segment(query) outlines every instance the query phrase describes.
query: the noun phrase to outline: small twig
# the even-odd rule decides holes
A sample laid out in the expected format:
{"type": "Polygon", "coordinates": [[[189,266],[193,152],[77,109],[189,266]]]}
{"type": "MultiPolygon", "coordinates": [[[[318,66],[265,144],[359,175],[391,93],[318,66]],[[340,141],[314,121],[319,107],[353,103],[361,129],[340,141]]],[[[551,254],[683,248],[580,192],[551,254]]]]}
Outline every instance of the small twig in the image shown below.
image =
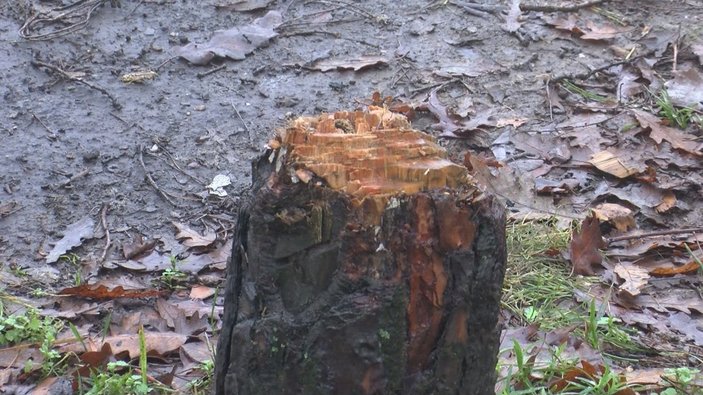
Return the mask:
{"type": "Polygon", "coordinates": [[[304,18],[317,15],[331,12],[344,8],[343,6],[339,6],[337,7],[331,8],[306,14],[301,15],[294,18],[289,19],[283,22],[277,29],[278,30],[284,29],[289,26],[294,22],[304,18]]]}
{"type": "Polygon", "coordinates": [[[372,13],[361,7],[350,2],[339,0],[335,0],[334,2],[326,0],[313,0],[313,2],[325,4],[334,5],[340,4],[351,11],[363,16],[364,16],[373,20],[379,19],[372,13]]]}
{"type": "Polygon", "coordinates": [[[587,1],[583,3],[570,6],[554,6],[532,5],[520,4],[520,10],[523,11],[550,12],[572,12],[580,10],[580,9],[592,7],[604,3],[609,0],[594,0],[590,1],[587,1]]]}
{"type": "Polygon", "coordinates": [[[69,179],[64,181],[59,184],[60,187],[66,187],[76,180],[89,174],[90,170],[87,168],[77,173],[69,178],[69,179]]]}
{"type": "Polygon", "coordinates": [[[549,105],[549,109],[550,121],[554,122],[553,113],[553,107],[551,98],[550,85],[550,79],[547,79],[545,86],[546,91],[547,101],[549,105]]]}
{"type": "MultiPolygon", "coordinates": [[[[481,5],[465,3],[457,1],[450,1],[449,3],[462,9],[468,14],[482,18],[486,18],[490,16],[490,13],[485,11],[481,9],[481,5]]],[[[491,10],[492,13],[496,10],[491,10]]]]}
{"type": "Polygon", "coordinates": [[[284,33],[279,36],[284,37],[289,37],[299,35],[305,36],[309,35],[318,34],[322,34],[331,36],[335,38],[359,43],[378,49],[381,47],[363,40],[345,37],[343,37],[340,33],[323,30],[313,30],[311,31],[293,31],[284,33]]]}
{"type": "Polygon", "coordinates": [[[415,95],[419,93],[427,90],[438,89],[442,88],[447,85],[455,82],[459,82],[462,80],[459,78],[454,78],[447,81],[424,86],[410,90],[411,98],[415,96],[415,95]]]}
{"type": "Polygon", "coordinates": [[[619,61],[600,66],[585,73],[573,75],[562,75],[551,78],[551,82],[559,82],[566,79],[576,79],[585,80],[591,77],[596,73],[609,69],[613,67],[623,65],[630,64],[634,62],[643,57],[646,57],[653,53],[653,51],[649,51],[643,54],[619,61]]]}
{"type": "Polygon", "coordinates": [[[67,6],[55,8],[47,12],[32,10],[30,18],[28,18],[18,32],[21,37],[28,40],[46,40],[59,37],[81,29],[87,26],[93,12],[103,4],[106,0],[79,0],[67,6]],[[38,30],[45,26],[53,23],[57,23],[64,26],[48,33],[39,33],[33,34],[30,32],[34,26],[39,26],[38,30]],[[73,22],[76,18],[78,22],[73,22]]]}
{"type": "Polygon", "coordinates": [[[68,73],[60,68],[50,64],[35,60],[30,61],[30,63],[37,68],[42,67],[54,72],[59,75],[63,78],[68,80],[77,82],[102,93],[110,98],[113,106],[114,107],[119,110],[122,106],[113,95],[103,88],[86,81],[79,77],[72,76],[68,73]]]}
{"type": "Polygon", "coordinates": [[[681,38],[681,26],[679,25],[677,32],[677,36],[673,43],[673,57],[672,72],[676,72],[677,71],[678,59],[679,45],[681,38]]]}
{"type": "Polygon", "coordinates": [[[159,145],[159,148],[170,161],[166,163],[171,167],[180,172],[186,176],[190,178],[196,182],[200,185],[206,185],[206,183],[198,178],[190,174],[181,168],[173,157],[170,152],[163,147],[159,145]]]}
{"type": "Polygon", "coordinates": [[[222,70],[226,68],[226,63],[223,63],[223,64],[219,66],[204,72],[198,73],[196,74],[197,78],[201,79],[205,77],[218,71],[222,70]]]}
{"type": "Polygon", "coordinates": [[[661,236],[682,234],[689,233],[699,233],[703,232],[703,227],[699,227],[695,228],[673,229],[636,234],[619,236],[611,238],[608,238],[605,240],[608,245],[615,242],[631,240],[635,239],[661,236]]]}
{"type": "Polygon", "coordinates": [[[110,207],[110,203],[108,202],[103,205],[101,212],[101,224],[105,232],[106,238],[106,242],[101,255],[100,259],[100,263],[104,262],[108,251],[111,245],[111,238],[108,225],[107,227],[107,213],[110,207]]]}
{"type": "Polygon", "coordinates": [[[129,122],[128,122],[124,119],[116,114],[115,114],[111,112],[108,114],[115,118],[121,122],[126,125],[129,125],[129,122]]]}
{"type": "Polygon", "coordinates": [[[126,19],[136,12],[136,11],[144,2],[144,0],[140,0],[133,8],[128,14],[126,18],[124,19],[126,19]]]}
{"type": "Polygon", "coordinates": [[[56,133],[49,128],[42,120],[42,119],[37,116],[33,111],[30,111],[34,120],[38,121],[45,130],[50,133],[50,137],[47,137],[51,140],[55,140],[57,137],[56,133]]]}
{"type": "Polygon", "coordinates": [[[168,195],[168,194],[159,187],[153,179],[151,175],[147,170],[143,158],[143,154],[144,148],[141,144],[139,147],[139,160],[142,168],[145,174],[145,176],[150,185],[169,203],[175,207],[180,206],[174,202],[168,195]]]}
{"type": "Polygon", "coordinates": [[[231,104],[236,114],[240,120],[243,124],[247,132],[251,147],[252,147],[256,146],[254,144],[253,137],[249,128],[247,124],[242,117],[236,106],[232,100],[231,104]]]}
{"type": "Polygon", "coordinates": [[[174,56],[167,59],[157,66],[154,70],[156,72],[157,72],[164,66],[168,63],[179,57],[180,56],[174,56]]]}
{"type": "Polygon", "coordinates": [[[282,13],[284,16],[288,12],[290,8],[297,0],[292,0],[288,2],[284,8],[282,13]]]}

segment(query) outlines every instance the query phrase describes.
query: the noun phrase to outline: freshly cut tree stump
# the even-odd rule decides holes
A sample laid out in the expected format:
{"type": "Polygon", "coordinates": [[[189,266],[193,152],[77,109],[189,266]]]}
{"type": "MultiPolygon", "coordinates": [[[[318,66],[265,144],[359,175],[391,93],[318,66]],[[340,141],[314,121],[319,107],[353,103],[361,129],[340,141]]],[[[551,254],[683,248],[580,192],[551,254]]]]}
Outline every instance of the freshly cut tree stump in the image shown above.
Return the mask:
{"type": "Polygon", "coordinates": [[[495,368],[499,344],[498,311],[506,261],[504,207],[472,184],[465,168],[452,163],[430,135],[411,129],[404,116],[371,106],[367,112],[344,112],[296,119],[269,144],[270,148],[253,166],[253,194],[240,210],[226,286],[224,322],[217,349],[216,394],[494,394],[495,368]]]}

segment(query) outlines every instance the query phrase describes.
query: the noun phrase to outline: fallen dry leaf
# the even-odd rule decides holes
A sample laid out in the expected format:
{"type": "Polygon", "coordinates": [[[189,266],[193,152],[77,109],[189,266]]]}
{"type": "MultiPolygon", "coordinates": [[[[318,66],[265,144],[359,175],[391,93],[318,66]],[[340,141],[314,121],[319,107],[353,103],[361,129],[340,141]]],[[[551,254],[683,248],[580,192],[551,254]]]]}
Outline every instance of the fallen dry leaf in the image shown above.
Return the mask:
{"type": "Polygon", "coordinates": [[[37,348],[29,347],[25,345],[19,345],[17,346],[0,348],[0,368],[7,369],[15,367],[22,367],[26,361],[31,360],[37,363],[41,363],[42,359],[42,355],[37,348]]]}
{"type": "Polygon", "coordinates": [[[253,11],[263,9],[267,7],[271,2],[271,0],[228,0],[215,5],[216,8],[220,9],[236,11],[242,12],[253,11]]]}
{"type": "Polygon", "coordinates": [[[501,128],[507,126],[512,126],[516,128],[526,123],[529,120],[526,118],[514,118],[510,119],[498,119],[496,122],[496,126],[497,128],[501,128]]]}
{"type": "Polygon", "coordinates": [[[579,21],[574,13],[569,13],[566,17],[560,16],[554,16],[548,15],[543,17],[543,19],[547,24],[552,26],[557,29],[567,31],[579,35],[584,32],[578,27],[579,21]]]}
{"type": "Polygon", "coordinates": [[[145,242],[144,241],[141,235],[137,235],[134,240],[135,241],[123,244],[123,254],[126,260],[132,259],[138,256],[145,254],[151,250],[156,246],[156,240],[152,240],[145,242]]]}
{"type": "Polygon", "coordinates": [[[568,14],[568,17],[556,16],[547,16],[543,17],[546,23],[559,30],[568,31],[583,40],[594,41],[599,41],[610,40],[618,35],[627,31],[627,29],[622,29],[608,23],[598,24],[592,21],[588,20],[584,23],[574,14],[568,14]]]}
{"type": "Polygon", "coordinates": [[[66,288],[58,292],[59,295],[73,296],[94,299],[105,299],[128,298],[150,298],[164,295],[164,291],[149,289],[132,289],[126,290],[121,285],[111,289],[104,285],[79,285],[81,286],[66,288]]]}
{"type": "Polygon", "coordinates": [[[178,229],[178,233],[176,235],[176,239],[182,240],[182,244],[190,248],[193,247],[205,247],[211,245],[216,239],[216,234],[213,232],[208,232],[203,235],[191,229],[185,225],[177,222],[172,222],[174,226],[178,229]]]}
{"type": "Polygon", "coordinates": [[[207,286],[198,285],[191,288],[189,296],[190,298],[195,299],[203,300],[209,298],[215,294],[215,289],[207,286]]]}
{"type": "Polygon", "coordinates": [[[608,40],[612,39],[618,35],[627,31],[627,29],[622,29],[618,28],[611,24],[607,23],[602,24],[598,25],[591,21],[586,21],[586,29],[584,29],[584,34],[580,36],[580,39],[585,40],[597,41],[608,40]]]}
{"type": "Polygon", "coordinates": [[[121,262],[114,262],[115,265],[131,270],[152,272],[153,271],[161,271],[168,268],[172,265],[170,256],[160,254],[157,250],[152,250],[148,255],[132,260],[121,262]]]}
{"type": "Polygon", "coordinates": [[[667,93],[674,105],[681,107],[692,107],[700,110],[703,106],[703,77],[696,66],[692,66],[685,69],[676,71],[674,79],[666,82],[665,85],[667,93]]]}
{"type": "Polygon", "coordinates": [[[156,309],[159,314],[166,322],[169,327],[174,329],[176,333],[182,334],[188,336],[196,335],[206,330],[209,324],[206,315],[201,316],[199,311],[197,311],[191,315],[188,315],[186,311],[182,308],[161,298],[156,301],[156,309]]]}
{"type": "Polygon", "coordinates": [[[600,221],[611,223],[620,232],[626,232],[635,227],[636,223],[631,209],[618,204],[612,203],[602,203],[591,209],[593,212],[600,221]]]}
{"type": "Polygon", "coordinates": [[[265,46],[270,40],[278,35],[274,29],[282,23],[282,15],[277,11],[269,11],[265,16],[254,20],[251,24],[226,30],[216,31],[208,42],[199,44],[194,43],[178,48],[177,55],[196,65],[206,65],[216,56],[238,60],[242,60],[257,48],[265,46]]]}
{"type": "Polygon", "coordinates": [[[612,153],[608,151],[601,151],[593,155],[589,161],[595,168],[619,178],[626,178],[639,172],[636,168],[629,167],[621,160],[612,153]]]}
{"type": "Polygon", "coordinates": [[[55,384],[62,385],[57,381],[65,379],[61,377],[47,377],[40,381],[31,391],[30,395],[51,395],[61,390],[58,388],[54,388],[55,384]]]}
{"type": "Polygon", "coordinates": [[[664,195],[660,204],[655,207],[655,210],[659,213],[666,213],[671,209],[676,206],[677,200],[676,196],[672,191],[668,190],[663,192],[664,195]]]}
{"type": "Polygon", "coordinates": [[[580,231],[574,231],[570,245],[570,256],[575,274],[586,275],[595,275],[593,265],[599,265],[602,261],[602,256],[599,250],[604,247],[604,242],[602,238],[599,226],[599,222],[595,215],[587,217],[582,223],[580,231]]]}
{"type": "Polygon", "coordinates": [[[636,118],[642,127],[650,130],[649,136],[659,145],[664,140],[668,141],[674,148],[699,156],[703,156],[703,144],[697,142],[696,136],[691,135],[669,126],[662,125],[660,119],[656,116],[640,110],[632,110],[636,118]]]}
{"type": "Polygon", "coordinates": [[[77,375],[83,377],[89,377],[95,370],[103,367],[114,355],[110,344],[106,342],[99,350],[93,351],[87,351],[81,354],[79,358],[83,364],[74,374],[74,379],[77,375]]]}
{"type": "Polygon", "coordinates": [[[665,368],[647,368],[643,369],[639,369],[632,371],[625,371],[624,373],[627,383],[633,385],[637,384],[642,385],[657,385],[661,380],[661,376],[665,375],[665,368]]]}
{"type": "Polygon", "coordinates": [[[694,317],[684,313],[678,312],[670,315],[669,320],[670,327],[681,333],[687,338],[693,340],[696,345],[703,346],[703,324],[703,320],[699,317],[694,317]]]}
{"type": "Polygon", "coordinates": [[[63,238],[57,242],[46,258],[46,263],[53,263],[57,262],[59,258],[73,248],[81,245],[83,240],[92,238],[95,235],[93,229],[95,224],[92,218],[88,217],[84,217],[76,222],[68,226],[64,233],[63,238]]]}
{"type": "MultiPolygon", "coordinates": [[[[101,341],[101,337],[96,337],[84,338],[82,342],[74,342],[63,345],[58,348],[60,353],[72,352],[79,354],[86,351],[97,351],[102,350],[105,343],[109,344],[114,355],[118,355],[124,352],[126,352],[131,360],[140,356],[139,338],[138,334],[123,334],[125,335],[110,336],[101,341]]],[[[146,342],[146,349],[149,354],[155,353],[156,355],[163,356],[178,350],[187,341],[187,336],[175,333],[165,332],[161,333],[149,332],[145,331],[144,335],[146,342]]]]}
{"type": "Polygon", "coordinates": [[[317,60],[306,67],[324,72],[332,70],[350,70],[358,71],[362,69],[374,66],[386,65],[389,59],[385,56],[379,55],[370,55],[366,56],[362,56],[347,58],[332,58],[317,60]]]}
{"type": "Polygon", "coordinates": [[[629,301],[633,305],[642,308],[648,307],[656,311],[665,313],[673,311],[679,311],[691,316],[692,310],[703,314],[703,301],[696,290],[671,287],[663,293],[658,295],[641,294],[629,301]]]}
{"type": "Polygon", "coordinates": [[[615,264],[613,271],[625,282],[619,286],[619,290],[628,294],[628,296],[633,297],[641,293],[643,287],[644,287],[648,284],[649,274],[647,269],[628,263],[623,262],[615,264]]]}
{"type": "Polygon", "coordinates": [[[683,265],[677,266],[670,264],[666,266],[662,267],[657,267],[649,270],[649,273],[654,276],[673,276],[677,274],[694,274],[700,269],[700,265],[695,260],[691,260],[691,261],[683,265]]]}

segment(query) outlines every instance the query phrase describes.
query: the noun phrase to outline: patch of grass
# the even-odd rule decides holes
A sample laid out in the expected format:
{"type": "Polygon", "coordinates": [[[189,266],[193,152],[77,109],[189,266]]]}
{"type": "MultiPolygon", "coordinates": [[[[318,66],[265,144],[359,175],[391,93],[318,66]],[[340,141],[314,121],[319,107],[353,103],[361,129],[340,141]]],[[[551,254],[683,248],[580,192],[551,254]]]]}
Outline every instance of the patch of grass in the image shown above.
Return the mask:
{"type": "Polygon", "coordinates": [[[202,377],[192,380],[188,385],[188,387],[191,391],[193,395],[203,395],[208,393],[214,376],[214,361],[210,359],[200,364],[199,369],[204,375],[202,377]]]}
{"type": "MultiPolygon", "coordinates": [[[[42,354],[43,359],[41,369],[43,376],[55,375],[61,373],[62,359],[60,353],[54,349],[54,344],[57,336],[64,326],[63,322],[51,317],[42,317],[37,309],[31,308],[27,308],[23,313],[6,314],[4,310],[4,305],[0,302],[0,347],[4,347],[13,346],[22,343],[35,343],[39,345],[38,351],[42,354]]],[[[25,370],[31,371],[32,367],[31,363],[25,366],[25,370]]]]}
{"type": "Polygon", "coordinates": [[[181,283],[185,282],[188,278],[188,275],[180,270],[178,266],[179,261],[177,257],[171,255],[170,260],[171,267],[165,269],[162,273],[159,280],[162,285],[169,289],[176,289],[181,287],[181,283]]]}
{"type": "Polygon", "coordinates": [[[93,371],[89,380],[81,384],[91,388],[86,392],[82,391],[80,392],[86,395],[145,395],[154,392],[168,392],[169,390],[150,383],[147,372],[147,353],[146,342],[143,327],[139,328],[139,346],[140,350],[139,363],[139,370],[135,371],[129,363],[123,361],[109,362],[104,371],[93,371]]]}
{"type": "Polygon", "coordinates": [[[622,324],[618,318],[609,317],[596,310],[596,305],[595,301],[591,301],[588,306],[588,318],[586,321],[583,337],[591,347],[598,350],[602,350],[604,345],[609,345],[618,349],[634,351],[638,349],[629,332],[622,324]]]}
{"type": "MultiPolygon", "coordinates": [[[[561,257],[561,252],[568,249],[571,233],[569,229],[561,230],[556,227],[556,221],[531,222],[526,221],[509,224],[507,231],[508,265],[506,273],[502,303],[503,307],[511,311],[520,324],[538,323],[543,331],[568,327],[578,328],[572,334],[584,339],[592,348],[602,351],[607,348],[635,350],[636,346],[628,331],[617,318],[608,317],[603,311],[598,311],[595,300],[588,303],[579,303],[574,300],[574,291],[588,289],[588,279],[571,275],[571,268],[561,257]]],[[[497,367],[502,377],[503,394],[545,394],[558,393],[581,394],[613,394],[625,388],[627,383],[607,365],[594,374],[573,374],[583,370],[576,365],[581,361],[574,355],[565,355],[566,343],[559,346],[540,344],[525,346],[514,341],[512,349],[502,350],[501,364],[497,367]],[[558,381],[562,382],[562,387],[558,392],[551,388],[558,381]]]]}
{"type": "Polygon", "coordinates": [[[672,103],[671,99],[666,90],[662,89],[655,97],[657,106],[659,107],[659,115],[667,119],[670,124],[679,127],[680,129],[684,129],[692,122],[697,123],[700,128],[703,124],[703,117],[700,116],[693,107],[678,108],[672,103]]]}
{"type": "Polygon", "coordinates": [[[571,231],[557,229],[553,222],[539,222],[525,221],[508,225],[507,233],[508,265],[504,284],[502,305],[525,323],[540,321],[542,329],[547,330],[562,327],[578,320],[579,316],[561,303],[572,300],[574,289],[578,287],[578,279],[570,277],[570,269],[560,256],[560,251],[567,250],[571,231]]]}
{"type": "Polygon", "coordinates": [[[58,258],[64,261],[73,266],[74,271],[73,274],[73,280],[74,286],[79,286],[83,283],[81,263],[80,262],[80,258],[77,254],[73,253],[62,255],[58,258]]]}
{"type": "Polygon", "coordinates": [[[607,365],[587,368],[578,366],[580,358],[574,357],[566,357],[564,352],[566,345],[554,346],[542,351],[545,346],[534,345],[527,349],[523,348],[518,342],[514,340],[512,349],[508,350],[514,357],[510,365],[498,365],[497,370],[505,370],[504,379],[498,383],[503,384],[498,393],[502,395],[519,395],[578,394],[613,395],[632,387],[626,383],[623,377],[607,365]],[[547,360],[537,358],[537,354],[549,356],[547,360]]]}
{"type": "Polygon", "coordinates": [[[626,383],[624,378],[619,373],[615,372],[607,365],[605,365],[602,372],[594,377],[589,376],[583,377],[576,377],[573,381],[569,381],[568,385],[563,389],[562,393],[568,394],[614,395],[631,387],[626,383]]]}
{"type": "Polygon", "coordinates": [[[688,367],[678,367],[680,368],[665,369],[665,374],[662,378],[672,386],[666,389],[659,394],[661,395],[694,394],[699,394],[703,393],[703,388],[695,384],[701,377],[700,370],[688,367]]]}
{"type": "Polygon", "coordinates": [[[628,26],[624,19],[624,17],[615,12],[599,7],[593,7],[592,10],[613,22],[621,26],[628,26]]]}
{"type": "Polygon", "coordinates": [[[29,276],[28,272],[27,272],[26,268],[20,266],[16,264],[10,264],[9,266],[11,273],[20,278],[25,278],[29,276]]]}
{"type": "Polygon", "coordinates": [[[25,342],[34,342],[38,343],[43,342],[47,335],[55,335],[64,327],[62,322],[50,317],[42,317],[36,309],[27,309],[23,314],[13,314],[7,315],[4,311],[4,307],[0,303],[0,347],[5,346],[11,346],[25,342]]]}
{"type": "Polygon", "coordinates": [[[580,96],[587,100],[598,102],[604,102],[608,100],[608,97],[597,94],[587,90],[579,86],[568,80],[564,80],[560,85],[566,90],[572,93],[580,96]]]}

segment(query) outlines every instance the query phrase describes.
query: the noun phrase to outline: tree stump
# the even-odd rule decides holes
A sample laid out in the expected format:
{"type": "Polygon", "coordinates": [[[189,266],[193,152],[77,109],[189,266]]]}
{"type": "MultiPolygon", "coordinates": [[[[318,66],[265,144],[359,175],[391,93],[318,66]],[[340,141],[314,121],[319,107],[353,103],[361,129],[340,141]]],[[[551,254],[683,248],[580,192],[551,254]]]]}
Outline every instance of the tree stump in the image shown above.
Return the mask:
{"type": "Polygon", "coordinates": [[[449,161],[445,152],[430,135],[412,129],[404,116],[373,106],[368,111],[344,112],[296,119],[271,142],[266,153],[253,164],[253,193],[240,210],[226,286],[223,327],[217,347],[216,394],[494,394],[495,368],[499,344],[498,311],[506,261],[504,208],[493,197],[481,192],[471,181],[466,169],[449,161]]]}

